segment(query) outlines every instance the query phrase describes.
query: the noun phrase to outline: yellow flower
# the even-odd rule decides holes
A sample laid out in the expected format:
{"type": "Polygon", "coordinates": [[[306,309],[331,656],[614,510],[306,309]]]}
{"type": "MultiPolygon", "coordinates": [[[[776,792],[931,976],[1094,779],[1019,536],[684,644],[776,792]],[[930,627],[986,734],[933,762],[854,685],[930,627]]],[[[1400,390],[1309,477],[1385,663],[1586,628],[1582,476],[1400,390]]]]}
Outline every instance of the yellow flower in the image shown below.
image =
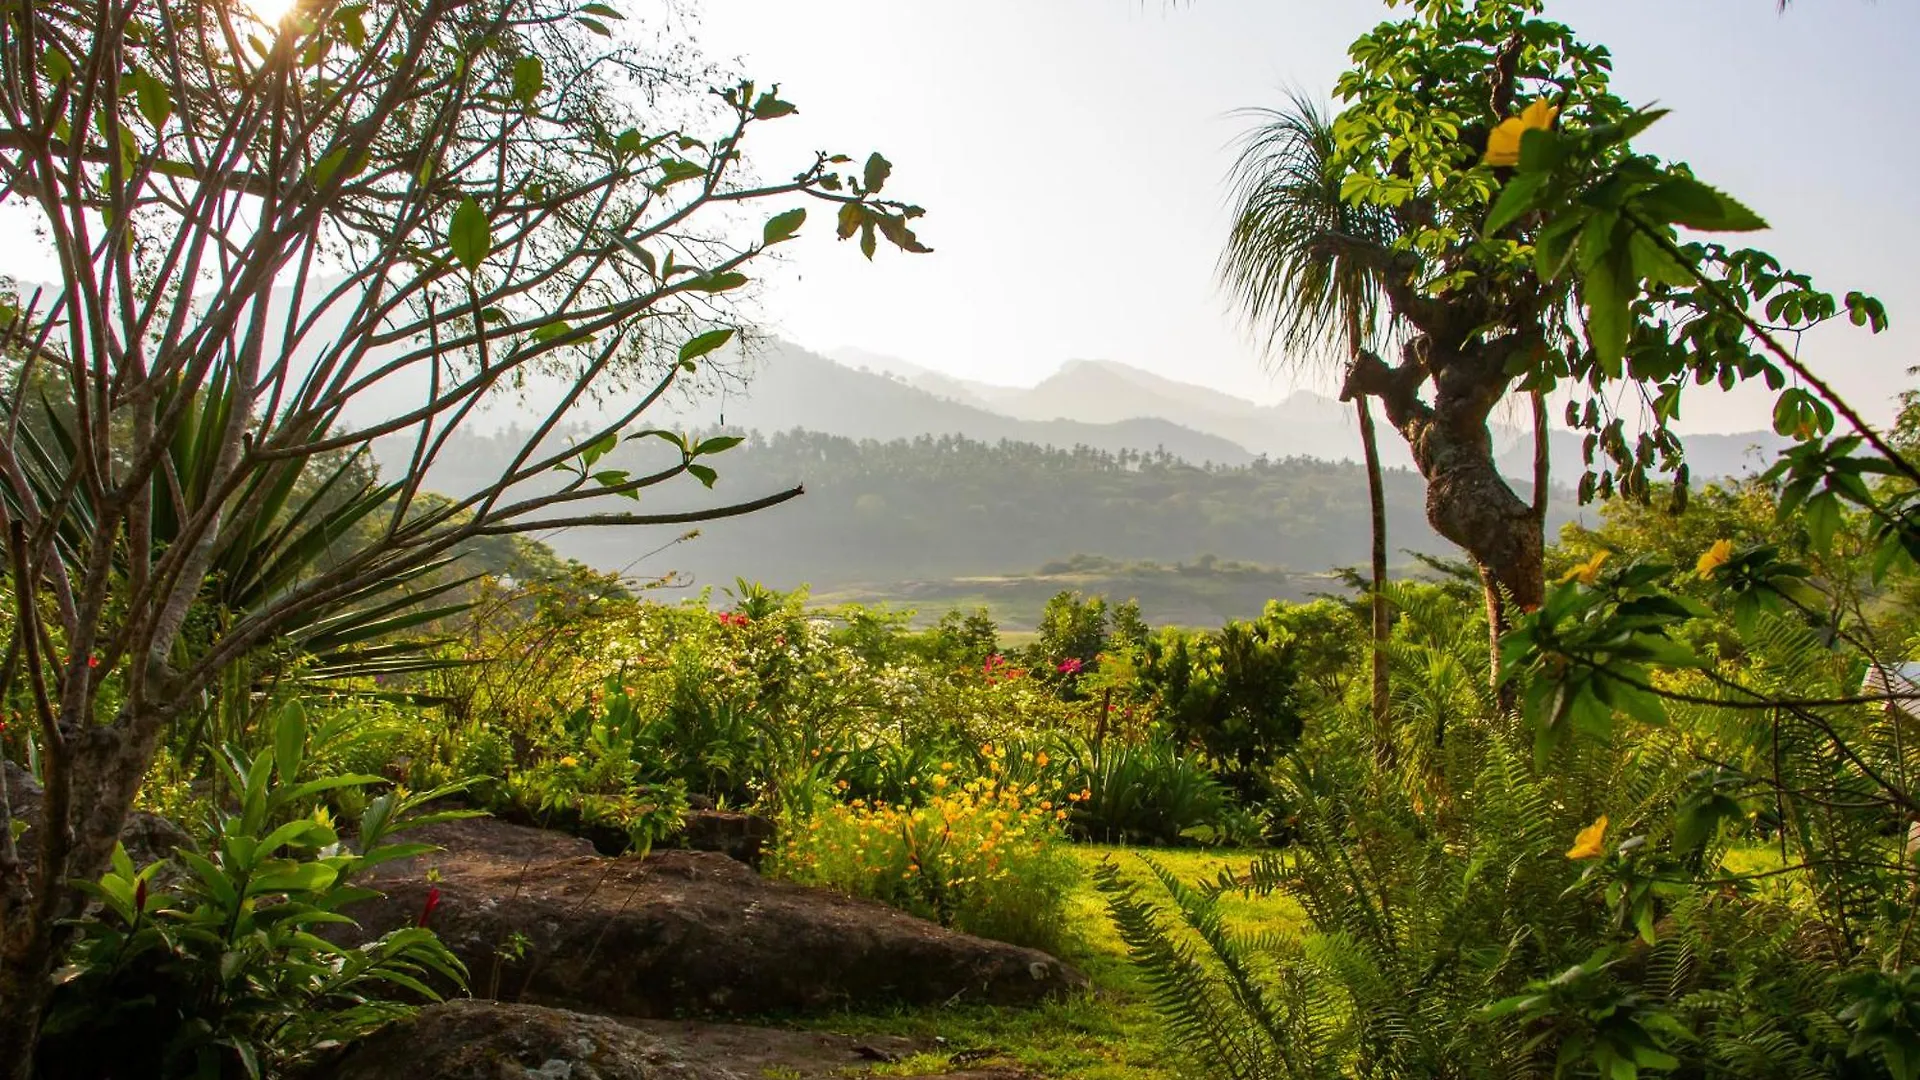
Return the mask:
{"type": "Polygon", "coordinates": [[[1045,768],[1049,763],[1049,756],[1043,751],[1035,755],[1034,762],[1038,767],[1045,768]]]}
{"type": "Polygon", "coordinates": [[[1591,586],[1596,582],[1601,567],[1611,555],[1608,550],[1599,550],[1590,559],[1570,569],[1559,579],[1560,584],[1575,581],[1591,586]]]}
{"type": "Polygon", "coordinates": [[[1521,145],[1524,134],[1530,130],[1550,130],[1557,115],[1559,109],[1543,98],[1528,105],[1519,115],[1502,120],[1490,134],[1483,162],[1489,165],[1510,167],[1519,165],[1521,145]]]}
{"type": "Polygon", "coordinates": [[[573,767],[578,765],[578,760],[575,756],[569,755],[561,758],[559,763],[565,767],[573,767]]]}
{"type": "Polygon", "coordinates": [[[1718,539],[1705,553],[1700,556],[1696,564],[1696,574],[1703,578],[1711,576],[1719,568],[1731,560],[1733,553],[1733,545],[1730,539],[1718,539]]]}
{"type": "Polygon", "coordinates": [[[1602,814],[1590,825],[1578,832],[1572,847],[1564,854],[1567,859],[1580,860],[1598,858],[1604,855],[1604,837],[1608,824],[1608,817],[1602,814]]]}

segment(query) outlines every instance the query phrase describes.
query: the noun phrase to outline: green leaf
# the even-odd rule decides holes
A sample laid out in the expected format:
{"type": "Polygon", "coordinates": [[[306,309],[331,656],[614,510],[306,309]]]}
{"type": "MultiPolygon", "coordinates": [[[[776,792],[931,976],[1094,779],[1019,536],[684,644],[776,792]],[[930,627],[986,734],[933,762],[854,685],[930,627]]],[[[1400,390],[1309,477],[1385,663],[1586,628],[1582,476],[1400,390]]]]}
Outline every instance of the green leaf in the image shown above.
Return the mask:
{"type": "Polygon", "coordinates": [[[1557,281],[1568,265],[1574,242],[1584,222],[1584,215],[1576,211],[1556,215],[1535,237],[1535,272],[1544,281],[1557,281]]]}
{"type": "Polygon", "coordinates": [[[165,83],[136,66],[130,76],[135,94],[137,106],[142,115],[156,129],[161,128],[171,114],[172,108],[170,89],[165,83]]]}
{"type": "Polygon", "coordinates": [[[836,235],[838,239],[843,240],[850,238],[855,234],[866,219],[868,212],[867,208],[858,203],[843,203],[837,215],[836,235]]]}
{"type": "Polygon", "coordinates": [[[693,338],[681,346],[678,355],[679,362],[685,364],[711,353],[727,344],[735,335],[734,328],[723,328],[705,332],[693,338]]]}
{"type": "Polygon", "coordinates": [[[710,467],[695,463],[689,463],[686,467],[687,471],[700,480],[706,488],[712,489],[717,479],[717,472],[710,467]]]}
{"type": "Polygon", "coordinates": [[[696,456],[720,453],[739,445],[746,440],[741,436],[717,436],[701,441],[691,452],[696,456]]]}
{"type": "Polygon", "coordinates": [[[738,272],[725,272],[703,276],[689,283],[688,288],[694,291],[713,293],[725,292],[745,285],[749,280],[746,275],[738,272]]]}
{"type": "Polygon", "coordinates": [[[707,174],[707,169],[695,163],[676,158],[664,161],[661,166],[663,178],[659,185],[663,189],[682,182],[704,178],[707,174]]]}
{"type": "Polygon", "coordinates": [[[464,198],[454,212],[449,232],[450,245],[455,258],[470,271],[478,267],[491,252],[492,243],[489,223],[485,214],[474,199],[470,196],[464,198]]]}
{"type": "Polygon", "coordinates": [[[1489,215],[1485,228],[1487,233],[1496,233],[1534,208],[1540,191],[1552,177],[1549,172],[1524,172],[1516,175],[1505,184],[1489,215]]]}
{"type": "Polygon", "coordinates": [[[880,191],[891,174],[892,164],[876,151],[866,161],[863,172],[863,184],[867,193],[872,194],[880,191]]]}
{"type": "Polygon", "coordinates": [[[769,246],[780,243],[793,237],[806,219],[806,208],[796,208],[772,217],[763,227],[763,244],[769,246]]]}
{"type": "Polygon", "coordinates": [[[1626,259],[1628,252],[1614,252],[1596,265],[1583,277],[1581,293],[1587,308],[1586,327],[1590,343],[1602,367],[1610,377],[1619,378],[1630,329],[1630,290],[1624,286],[1618,264],[1626,259]]]}
{"type": "Polygon", "coordinates": [[[760,95],[753,105],[752,114],[757,120],[771,120],[790,115],[798,111],[796,106],[777,97],[775,92],[768,92],[760,95]]]}
{"type": "Polygon", "coordinates": [[[613,35],[611,29],[602,22],[594,18],[579,16],[575,20],[593,32],[603,37],[611,38],[613,35]]]}
{"type": "Polygon", "coordinates": [[[580,13],[615,20],[624,20],[626,16],[614,8],[604,3],[595,2],[587,4],[580,9],[580,13]]]}
{"type": "Polygon", "coordinates": [[[862,223],[860,241],[860,250],[865,257],[870,260],[874,257],[877,247],[875,224],[874,220],[870,219],[862,223]]]}
{"type": "Polygon", "coordinates": [[[543,63],[538,56],[526,56],[515,60],[512,71],[512,96],[524,104],[532,104],[545,85],[543,63]]]}
{"type": "Polygon", "coordinates": [[[334,867],[321,863],[302,863],[275,868],[252,878],[247,884],[246,895],[255,896],[267,893],[290,892],[315,892],[325,889],[337,879],[339,873],[334,867]]]}
{"type": "Polygon", "coordinates": [[[596,462],[610,452],[617,446],[619,439],[617,433],[609,432],[593,443],[584,448],[581,453],[584,464],[590,468],[596,462]]]}
{"type": "Polygon", "coordinates": [[[284,784],[290,784],[297,780],[306,742],[307,726],[303,708],[297,700],[290,701],[281,707],[275,729],[274,759],[279,779],[284,784]]]}
{"type": "Polygon", "coordinates": [[[531,340],[537,343],[549,341],[560,337],[570,332],[571,326],[564,320],[554,320],[535,328],[529,335],[531,340]]]}
{"type": "Polygon", "coordinates": [[[1640,196],[1636,201],[1640,210],[1665,222],[1708,231],[1752,231],[1768,228],[1767,223],[1751,210],[1729,196],[1689,176],[1673,176],[1640,196]]]}

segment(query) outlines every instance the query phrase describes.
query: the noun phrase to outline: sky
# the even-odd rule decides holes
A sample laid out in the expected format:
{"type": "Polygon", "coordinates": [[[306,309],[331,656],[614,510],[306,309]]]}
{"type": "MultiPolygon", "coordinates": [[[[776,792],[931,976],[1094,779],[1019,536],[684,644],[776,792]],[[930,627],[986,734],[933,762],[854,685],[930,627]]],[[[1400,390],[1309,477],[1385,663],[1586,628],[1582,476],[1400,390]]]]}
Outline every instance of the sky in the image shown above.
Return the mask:
{"type": "MultiPolygon", "coordinates": [[[[789,176],[820,150],[884,153],[896,166],[886,192],[928,209],[916,228],[935,253],[911,257],[886,249],[870,264],[818,214],[777,266],[763,267],[752,316],[763,328],[818,352],[859,347],[963,378],[1030,386],[1072,359],[1108,359],[1268,403],[1300,388],[1332,393],[1338,377],[1262,354],[1215,283],[1214,264],[1229,221],[1225,177],[1252,107],[1279,105],[1290,87],[1325,97],[1344,66],[1347,43],[1392,12],[1379,0],[687,0],[699,49],[782,91],[800,113],[759,127],[747,150],[761,176],[789,176]]],[[[1783,14],[1772,0],[1548,0],[1547,14],[1614,50],[1616,89],[1631,101],[1673,110],[1638,145],[1691,163],[1704,179],[1739,196],[1775,226],[1751,240],[1836,294],[1859,288],[1884,300],[1894,327],[1878,337],[1842,324],[1807,334],[1800,355],[1874,421],[1887,421],[1920,356],[1920,217],[1910,193],[1920,172],[1920,83],[1907,67],[1920,52],[1920,1],[1799,0],[1783,14]]],[[[1742,431],[1768,426],[1771,396],[1757,388],[1689,394],[1682,431],[1742,431]]],[[[46,281],[55,273],[13,212],[0,216],[0,272],[46,281]]]]}
{"type": "MultiPolygon", "coordinates": [[[[781,89],[800,114],[762,127],[749,154],[766,176],[784,173],[819,149],[884,153],[896,166],[887,191],[928,208],[919,233],[935,254],[911,257],[885,251],[870,265],[817,222],[769,279],[758,316],[766,327],[814,350],[861,347],[961,377],[1031,385],[1074,357],[1114,360],[1268,402],[1300,387],[1330,391],[1335,380],[1262,355],[1216,288],[1213,266],[1229,220],[1224,178],[1250,107],[1277,105],[1288,87],[1326,96],[1344,65],[1346,44],[1390,12],[1377,0],[708,0],[697,17],[700,48],[781,89]]],[[[1920,82],[1907,67],[1920,49],[1920,4],[1907,0],[1801,0],[1782,15],[1773,0],[1549,0],[1547,14],[1614,50],[1617,90],[1631,101],[1673,109],[1640,145],[1691,162],[1702,177],[1744,199],[1775,226],[1755,241],[1835,294],[1859,287],[1886,302],[1894,329],[1876,338],[1847,326],[1807,335],[1801,355],[1873,418],[1885,420],[1916,356],[1920,226],[1910,191],[1920,170],[1920,82]]],[[[1766,427],[1770,399],[1760,393],[1696,395],[1682,420],[1686,431],[1726,431],[1766,427]]]]}

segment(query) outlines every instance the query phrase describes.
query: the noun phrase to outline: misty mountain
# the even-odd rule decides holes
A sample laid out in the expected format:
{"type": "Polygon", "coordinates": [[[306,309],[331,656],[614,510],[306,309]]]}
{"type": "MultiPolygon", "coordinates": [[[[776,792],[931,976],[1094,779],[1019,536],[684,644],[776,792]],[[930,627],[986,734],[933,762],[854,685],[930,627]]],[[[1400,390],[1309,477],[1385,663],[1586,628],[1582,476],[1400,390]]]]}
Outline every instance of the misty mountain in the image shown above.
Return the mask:
{"type": "MultiPolygon", "coordinates": [[[[1297,391],[1276,405],[1261,404],[1107,360],[1072,360],[1033,387],[1008,387],[956,379],[900,359],[860,349],[839,349],[830,354],[843,364],[920,389],[932,395],[979,409],[1021,419],[1116,424],[1133,418],[1155,417],[1232,442],[1253,454],[1274,458],[1303,457],[1357,461],[1363,454],[1351,405],[1308,391],[1297,391]]],[[[1728,434],[1700,434],[1684,437],[1692,475],[1697,479],[1737,476],[1764,468],[1789,441],[1765,430],[1728,434]]],[[[1531,427],[1497,422],[1491,425],[1498,463],[1508,476],[1531,478],[1533,446],[1531,427]]],[[[1581,453],[1583,434],[1557,428],[1550,435],[1551,470],[1557,484],[1572,486],[1584,469],[1581,453]]],[[[1383,428],[1379,446],[1384,468],[1412,468],[1412,458],[1404,442],[1383,428]]]]}
{"type": "Polygon", "coordinates": [[[1189,463],[1246,464],[1257,455],[1226,436],[1191,429],[1172,418],[1143,414],[1106,420],[1091,418],[1032,419],[1004,413],[917,386],[898,375],[858,370],[784,342],[773,341],[744,361],[748,377],[745,387],[670,410],[680,422],[700,426],[726,426],[767,433],[798,429],[855,439],[887,441],[930,435],[960,435],[983,442],[1013,441],[1066,449],[1082,446],[1106,452],[1162,450],[1189,463]]]}

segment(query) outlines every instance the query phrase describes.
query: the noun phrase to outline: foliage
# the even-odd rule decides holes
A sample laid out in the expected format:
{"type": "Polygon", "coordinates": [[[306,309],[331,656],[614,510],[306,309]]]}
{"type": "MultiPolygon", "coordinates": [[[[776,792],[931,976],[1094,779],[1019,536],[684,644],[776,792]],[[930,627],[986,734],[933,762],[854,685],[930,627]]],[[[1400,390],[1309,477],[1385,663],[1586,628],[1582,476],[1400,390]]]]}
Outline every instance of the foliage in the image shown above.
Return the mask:
{"type": "Polygon", "coordinates": [[[969,780],[957,781],[954,762],[944,762],[928,783],[932,795],[919,805],[820,798],[807,814],[782,821],[785,838],[770,869],[804,883],[827,885],[881,901],[972,934],[1058,952],[1066,941],[1065,895],[1078,872],[1063,850],[1066,804],[1060,796],[1049,796],[1038,782],[1013,779],[989,746],[987,771],[969,780]]]}
{"type": "MultiPolygon", "coordinates": [[[[16,11],[0,30],[10,148],[5,182],[60,259],[60,282],[22,304],[0,304],[9,416],[25,416],[49,381],[75,413],[56,449],[12,436],[0,442],[7,577],[14,604],[5,680],[30,686],[47,837],[28,872],[0,874],[0,1056],[10,1076],[25,1077],[65,937],[55,925],[85,903],[73,883],[97,879],[160,747],[181,730],[184,704],[218,698],[228,717],[247,718],[248,659],[283,645],[319,673],[331,658],[386,675],[421,662],[415,646],[379,633],[424,621],[436,585],[402,596],[466,542],[575,526],[682,524],[754,511],[798,495],[797,488],[670,513],[628,508],[644,490],[690,480],[712,489],[716,457],[739,441],[651,429],[641,416],[680,381],[696,381],[739,330],[733,299],[769,253],[804,228],[808,206],[830,210],[840,239],[920,253],[920,208],[881,193],[893,171],[885,157],[816,153],[768,184],[752,180],[743,153],[755,131],[797,111],[776,89],[687,67],[686,54],[645,55],[607,26],[613,9],[547,0],[326,5],[272,20],[240,4],[116,5],[56,0],[16,11]],[[537,385],[548,410],[496,473],[445,501],[421,497],[430,468],[482,404],[537,385]],[[353,452],[388,436],[410,447],[408,467],[384,485],[355,476],[353,452]],[[636,439],[667,448],[668,461],[644,475],[597,465],[616,446],[636,439]],[[554,445],[541,441],[593,400],[623,402],[554,445]]],[[[172,748],[192,758],[231,731],[172,748]]]]}
{"type": "Polygon", "coordinates": [[[351,849],[344,846],[321,797],[365,789],[379,777],[328,772],[306,756],[310,736],[301,708],[288,704],[277,714],[274,745],[251,758],[234,753],[224,760],[232,807],[216,814],[205,854],[188,850],[138,869],[119,848],[108,873],[84,889],[101,911],[76,923],[77,938],[43,1027],[43,1074],[50,1076],[152,1075],[165,1077],[276,1076],[311,1060],[318,1051],[365,1034],[466,983],[464,968],[425,925],[394,930],[358,948],[339,947],[320,934],[328,925],[352,923],[340,909],[374,894],[351,879],[368,868],[430,849],[389,839],[406,830],[461,814],[420,810],[451,789],[412,793],[397,788],[363,800],[351,849]]]}
{"type": "MultiPolygon", "coordinates": [[[[756,434],[727,454],[724,484],[757,491],[805,482],[807,495],[759,517],[703,529],[699,544],[675,549],[670,564],[704,581],[725,581],[740,573],[787,588],[805,581],[822,593],[864,584],[974,577],[1064,561],[1068,553],[1087,552],[1126,562],[1184,563],[1188,575],[1206,575],[1202,554],[1310,573],[1351,562],[1368,528],[1366,507],[1348,497],[1364,477],[1358,463],[1307,458],[1265,459],[1239,465],[1205,464],[1150,450],[1122,453],[940,435],[890,440],[862,440],[798,430],[756,434]],[[857,531],[859,543],[846,543],[849,527],[857,531]]],[[[1447,544],[1424,524],[1421,481],[1411,470],[1385,471],[1387,510],[1396,523],[1395,547],[1437,552],[1447,544]]],[[[506,436],[457,435],[435,481],[456,490],[484,478],[490,467],[510,461],[516,447],[506,436]]],[[[621,535],[591,532],[566,538],[568,553],[604,567],[625,566],[641,553],[621,535]]],[[[1161,619],[1184,618],[1199,626],[1221,617],[1184,617],[1169,599],[1140,600],[1161,619]]],[[[1250,617],[1265,600],[1279,594],[1270,573],[1250,583],[1250,617]]],[[[1032,628],[1042,601],[1075,582],[1063,580],[1044,589],[1019,623],[1032,628]]],[[[632,470],[646,467],[639,449],[623,447],[607,459],[632,470]]],[[[1164,587],[1206,584],[1177,578],[1164,587]]],[[[1115,599],[1137,594],[1130,584],[1115,599]]]]}

